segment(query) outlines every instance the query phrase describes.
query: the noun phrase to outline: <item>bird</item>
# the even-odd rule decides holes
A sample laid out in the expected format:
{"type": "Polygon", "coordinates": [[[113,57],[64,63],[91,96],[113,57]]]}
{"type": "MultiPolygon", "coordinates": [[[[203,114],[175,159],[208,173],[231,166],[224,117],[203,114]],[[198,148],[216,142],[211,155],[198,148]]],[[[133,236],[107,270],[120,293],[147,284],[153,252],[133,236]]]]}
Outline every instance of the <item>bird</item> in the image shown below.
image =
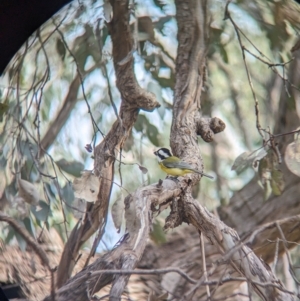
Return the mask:
{"type": "Polygon", "coordinates": [[[199,171],[195,169],[189,164],[183,161],[179,158],[175,156],[172,155],[169,149],[165,148],[161,148],[154,152],[158,160],[158,163],[161,169],[169,175],[177,177],[179,176],[183,176],[189,173],[197,173],[207,177],[211,179],[215,179],[213,177],[209,175],[199,171]]]}

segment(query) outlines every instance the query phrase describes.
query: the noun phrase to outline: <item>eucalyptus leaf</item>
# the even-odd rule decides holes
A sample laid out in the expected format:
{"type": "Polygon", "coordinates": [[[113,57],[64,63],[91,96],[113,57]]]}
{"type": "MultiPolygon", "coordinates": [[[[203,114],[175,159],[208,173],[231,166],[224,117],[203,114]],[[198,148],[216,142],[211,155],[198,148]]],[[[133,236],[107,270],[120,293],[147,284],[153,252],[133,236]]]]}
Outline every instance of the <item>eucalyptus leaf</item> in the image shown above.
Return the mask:
{"type": "Polygon", "coordinates": [[[68,203],[66,204],[71,205],[73,203],[74,199],[74,193],[73,188],[71,183],[66,183],[66,184],[62,189],[62,193],[63,199],[68,203]]]}
{"type": "Polygon", "coordinates": [[[108,0],[106,0],[105,2],[104,0],[103,11],[104,17],[106,21],[106,22],[110,22],[113,16],[113,12],[112,7],[108,0]]]}
{"type": "Polygon", "coordinates": [[[35,229],[33,223],[32,225],[32,221],[29,217],[25,217],[23,220],[24,225],[27,231],[34,237],[35,237],[35,229]]]}
{"type": "Polygon", "coordinates": [[[143,174],[147,174],[148,173],[148,169],[145,167],[141,165],[138,165],[140,170],[141,170],[143,174]]]}
{"type": "Polygon", "coordinates": [[[143,132],[144,129],[149,123],[147,119],[144,115],[139,114],[137,120],[134,125],[134,129],[135,128],[137,132],[143,132]]]}
{"type": "Polygon", "coordinates": [[[5,103],[1,103],[0,101],[0,122],[4,121],[3,120],[4,115],[6,114],[9,108],[9,105],[5,103]]]}
{"type": "Polygon", "coordinates": [[[250,166],[250,164],[249,157],[251,153],[248,151],[246,152],[244,152],[238,156],[235,160],[233,166],[232,164],[231,170],[235,170],[237,173],[238,174],[242,172],[245,168],[250,166]]]}
{"type": "Polygon", "coordinates": [[[273,194],[277,196],[281,195],[284,189],[285,185],[283,174],[280,170],[272,170],[271,175],[271,185],[273,194]]]}
{"type": "Polygon", "coordinates": [[[81,172],[84,168],[84,166],[81,162],[75,161],[67,161],[67,160],[63,158],[58,161],[55,162],[59,168],[75,177],[80,177],[81,173],[81,172]]]}
{"type": "Polygon", "coordinates": [[[51,216],[50,206],[45,202],[43,201],[39,201],[39,205],[37,206],[31,206],[31,211],[38,220],[43,221],[47,221],[48,217],[51,216]]]}
{"type": "Polygon", "coordinates": [[[159,146],[160,145],[159,138],[159,134],[158,130],[154,125],[150,124],[149,124],[146,131],[147,136],[149,139],[155,146],[159,146]]]}
{"type": "Polygon", "coordinates": [[[151,92],[156,95],[156,99],[161,105],[163,101],[162,96],[162,89],[160,85],[156,82],[154,81],[150,81],[147,87],[147,90],[151,92]]]}
{"type": "Polygon", "coordinates": [[[80,178],[75,178],[73,182],[73,186],[74,192],[75,197],[81,199],[85,200],[87,202],[96,202],[98,197],[99,189],[100,185],[100,181],[98,177],[94,175],[91,171],[85,171],[81,176],[80,178]]]}
{"type": "Polygon", "coordinates": [[[220,54],[224,62],[228,64],[229,62],[228,56],[226,51],[224,47],[222,46],[219,47],[220,53],[220,54]]]}
{"type": "Polygon", "coordinates": [[[62,61],[64,60],[66,53],[66,49],[65,45],[61,39],[59,38],[57,38],[56,41],[56,49],[62,61]]]}
{"type": "Polygon", "coordinates": [[[19,149],[22,155],[28,157],[26,158],[32,160],[32,156],[36,156],[36,155],[38,151],[38,146],[36,144],[32,144],[27,141],[22,140],[18,143],[19,149]]]}
{"type": "Polygon", "coordinates": [[[118,198],[114,203],[111,210],[112,217],[113,221],[118,233],[120,233],[120,231],[123,219],[124,211],[125,210],[124,206],[124,202],[122,198],[118,198]]]}
{"type": "Polygon", "coordinates": [[[15,236],[18,242],[18,244],[20,248],[24,253],[25,249],[26,251],[27,243],[21,235],[17,232],[15,232],[15,236]]]}
{"type": "Polygon", "coordinates": [[[13,239],[15,235],[15,231],[14,228],[10,227],[12,226],[7,226],[8,230],[8,233],[6,237],[5,238],[5,243],[7,244],[13,239]]]}
{"type": "Polygon", "coordinates": [[[299,177],[300,177],[300,142],[298,139],[296,140],[288,145],[287,145],[284,156],[285,162],[289,170],[293,173],[299,177]]]}

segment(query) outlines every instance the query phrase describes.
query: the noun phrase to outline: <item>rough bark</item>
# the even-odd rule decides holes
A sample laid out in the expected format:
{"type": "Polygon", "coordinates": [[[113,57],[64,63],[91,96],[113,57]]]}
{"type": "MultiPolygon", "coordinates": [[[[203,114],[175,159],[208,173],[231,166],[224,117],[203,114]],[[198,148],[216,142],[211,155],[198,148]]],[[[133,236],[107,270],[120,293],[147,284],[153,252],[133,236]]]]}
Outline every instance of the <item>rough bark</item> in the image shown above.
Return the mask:
{"type": "MultiPolygon", "coordinates": [[[[112,283],[109,300],[120,300],[128,281],[130,275],[116,275],[103,273],[99,275],[98,270],[131,270],[135,268],[143,253],[145,248],[152,219],[151,208],[151,204],[158,205],[165,202],[170,199],[179,195],[184,187],[178,187],[178,184],[170,180],[166,180],[160,185],[155,184],[139,189],[133,194],[128,196],[125,200],[125,211],[126,225],[128,232],[124,237],[120,245],[94,262],[72,278],[62,287],[58,290],[55,296],[55,301],[72,300],[85,300],[108,284],[112,283]]],[[[51,301],[51,296],[44,299],[46,301],[51,301]]]]}

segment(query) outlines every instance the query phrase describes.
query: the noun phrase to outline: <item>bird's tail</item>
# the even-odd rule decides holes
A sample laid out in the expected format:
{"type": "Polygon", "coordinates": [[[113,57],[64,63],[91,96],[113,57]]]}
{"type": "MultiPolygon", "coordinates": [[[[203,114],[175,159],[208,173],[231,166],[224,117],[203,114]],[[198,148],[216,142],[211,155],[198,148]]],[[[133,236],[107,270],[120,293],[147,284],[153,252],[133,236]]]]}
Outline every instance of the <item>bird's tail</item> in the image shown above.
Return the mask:
{"type": "Polygon", "coordinates": [[[195,172],[202,175],[203,176],[207,177],[211,179],[214,179],[214,177],[205,173],[201,172],[197,170],[194,170],[195,172]]]}

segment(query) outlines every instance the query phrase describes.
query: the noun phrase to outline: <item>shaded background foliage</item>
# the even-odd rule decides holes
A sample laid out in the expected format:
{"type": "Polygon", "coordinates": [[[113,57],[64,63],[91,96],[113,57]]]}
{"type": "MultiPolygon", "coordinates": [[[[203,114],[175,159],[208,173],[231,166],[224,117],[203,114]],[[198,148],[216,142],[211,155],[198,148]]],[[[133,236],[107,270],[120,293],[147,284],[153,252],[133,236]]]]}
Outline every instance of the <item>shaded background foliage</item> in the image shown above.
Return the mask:
{"type": "MultiPolygon", "coordinates": [[[[74,196],[71,182],[85,169],[93,169],[93,157],[88,151],[101,141],[116,119],[115,110],[119,108],[120,96],[114,84],[115,80],[111,56],[111,42],[106,23],[110,18],[109,4],[100,1],[73,2],[51,18],[28,39],[9,64],[2,76],[0,90],[1,100],[0,113],[1,169],[0,208],[21,222],[34,237],[39,229],[55,227],[62,239],[66,240],[77,219],[82,216],[83,208],[74,196]],[[18,193],[18,180],[20,176],[34,185],[39,193],[38,207],[16,200],[18,193]]],[[[238,173],[231,170],[234,160],[245,151],[251,152],[261,147],[263,142],[256,128],[256,118],[252,93],[248,83],[240,49],[234,28],[229,20],[224,20],[225,6],[224,1],[213,1],[210,6],[211,16],[209,29],[210,47],[208,54],[206,87],[201,104],[204,115],[221,117],[226,123],[226,131],[220,135],[210,144],[200,143],[200,149],[205,161],[205,170],[215,174],[216,182],[203,179],[194,192],[194,196],[212,210],[221,205],[226,205],[234,192],[242,188],[258,172],[267,199],[271,192],[280,194],[282,190],[281,176],[271,178],[275,184],[270,188],[265,185],[263,167],[256,172],[252,167],[253,161],[262,161],[261,155],[254,153],[254,158],[244,157],[234,166],[238,173]]],[[[162,106],[153,113],[144,112],[140,114],[132,132],[123,149],[121,159],[126,164],[117,164],[111,203],[125,196],[142,185],[155,182],[164,175],[157,170],[153,150],[160,146],[169,146],[169,136],[172,113],[172,102],[175,73],[175,61],[177,44],[176,33],[175,7],[173,1],[137,1],[132,5],[131,24],[137,50],[134,54],[136,76],[141,86],[154,93],[162,106]],[[147,167],[148,173],[144,175],[137,164],[147,167]]],[[[243,45],[253,53],[260,56],[254,45],[264,54],[262,58],[274,63],[288,62],[293,56],[291,49],[296,43],[299,30],[299,5],[292,1],[237,1],[229,6],[232,17],[244,34],[243,45]]],[[[247,53],[246,57],[258,101],[261,126],[272,131],[275,125],[281,91],[288,90],[278,73],[285,78],[289,65],[271,67],[247,53]]],[[[118,234],[109,215],[106,233],[99,249],[110,249],[118,240],[124,229],[118,234]]],[[[7,243],[18,242],[22,249],[26,248],[26,242],[10,226],[2,225],[2,239],[7,243]]],[[[162,228],[164,214],[157,219],[151,238],[157,243],[166,242],[162,228]]],[[[291,107],[295,100],[290,99],[291,107]]]]}

